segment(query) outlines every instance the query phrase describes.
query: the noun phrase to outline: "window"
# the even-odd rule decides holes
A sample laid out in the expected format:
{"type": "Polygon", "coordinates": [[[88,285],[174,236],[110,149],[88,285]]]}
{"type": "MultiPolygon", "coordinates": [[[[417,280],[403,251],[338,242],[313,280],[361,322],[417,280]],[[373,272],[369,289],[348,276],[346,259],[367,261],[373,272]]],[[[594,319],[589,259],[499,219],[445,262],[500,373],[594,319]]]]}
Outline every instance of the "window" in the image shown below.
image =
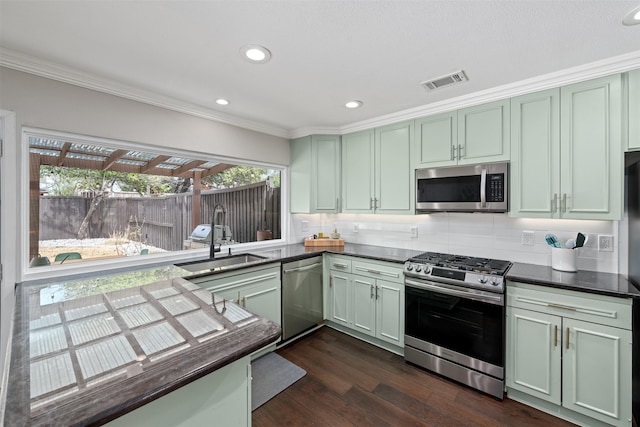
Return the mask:
{"type": "Polygon", "coordinates": [[[245,163],[204,154],[173,152],[141,145],[35,131],[24,132],[29,154],[29,220],[28,261],[31,268],[47,265],[56,265],[206,248],[210,246],[212,240],[221,246],[281,238],[281,188],[282,170],[272,166],[245,163]]]}

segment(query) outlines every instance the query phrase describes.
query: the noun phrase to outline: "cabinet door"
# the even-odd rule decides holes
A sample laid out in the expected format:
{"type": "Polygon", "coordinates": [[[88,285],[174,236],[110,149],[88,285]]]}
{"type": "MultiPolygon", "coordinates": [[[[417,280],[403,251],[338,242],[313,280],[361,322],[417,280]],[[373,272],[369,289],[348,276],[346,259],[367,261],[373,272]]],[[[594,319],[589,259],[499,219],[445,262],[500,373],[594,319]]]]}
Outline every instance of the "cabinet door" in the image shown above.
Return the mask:
{"type": "Polygon", "coordinates": [[[452,112],[440,114],[416,120],[415,125],[415,149],[417,157],[417,162],[414,167],[432,167],[453,165],[457,163],[457,112],[452,112]]]}
{"type": "Polygon", "coordinates": [[[414,214],[414,194],[413,196],[414,180],[411,159],[413,132],[413,124],[406,122],[375,129],[375,194],[374,201],[376,213],[399,214],[414,214]]]}
{"type": "Polygon", "coordinates": [[[508,387],[521,391],[557,405],[561,404],[561,336],[562,318],[557,316],[507,306],[507,362],[506,383],[508,387]]]}
{"type": "Polygon", "coordinates": [[[547,218],[558,217],[558,195],[560,188],[560,93],[558,88],[517,97],[511,99],[511,115],[510,216],[547,218]]]}
{"type": "Polygon", "coordinates": [[[342,212],[361,213],[373,213],[374,183],[374,130],[370,130],[342,136],[342,212]]]}
{"type": "Polygon", "coordinates": [[[457,119],[458,125],[458,164],[471,164],[485,162],[505,161],[510,159],[510,113],[509,100],[503,100],[459,110],[457,119]]]}
{"type": "Polygon", "coordinates": [[[621,75],[615,75],[571,85],[561,88],[561,208],[562,218],[583,219],[620,219],[622,210],[623,168],[621,130],[621,75]]]}
{"type": "Polygon", "coordinates": [[[564,353],[563,360],[563,406],[572,410],[614,425],[629,426],[631,418],[631,331],[602,325],[565,318],[563,322],[564,353]]]}
{"type": "Polygon", "coordinates": [[[290,209],[292,213],[311,213],[311,205],[309,196],[311,187],[311,168],[312,164],[311,157],[311,136],[297,139],[290,141],[290,209]]]}
{"type": "Polygon", "coordinates": [[[329,284],[330,288],[329,296],[330,306],[329,320],[336,322],[345,326],[350,326],[349,309],[349,305],[351,300],[349,291],[351,287],[350,282],[351,278],[349,274],[341,274],[332,272],[330,276],[330,280],[329,284]]]}
{"type": "Polygon", "coordinates": [[[376,293],[377,302],[376,313],[376,336],[380,339],[391,343],[401,347],[404,346],[404,307],[405,303],[404,292],[404,285],[377,279],[376,286],[377,286],[376,293]]]}
{"type": "Polygon", "coordinates": [[[629,71],[628,76],[628,100],[629,104],[628,109],[629,118],[628,120],[629,126],[628,145],[629,149],[635,150],[640,149],[640,69],[629,71]]]}
{"type": "Polygon", "coordinates": [[[352,280],[353,292],[353,328],[367,335],[375,336],[376,310],[376,289],[375,280],[359,276],[353,276],[352,280]]]}
{"type": "Polygon", "coordinates": [[[253,313],[266,318],[280,324],[281,322],[281,285],[279,277],[271,276],[258,281],[253,281],[251,285],[243,286],[238,289],[240,304],[249,311],[253,313]]]}
{"type": "Polygon", "coordinates": [[[340,174],[340,136],[321,136],[313,135],[312,140],[311,196],[312,204],[311,208],[313,212],[328,212],[335,213],[339,212],[340,174]]]}

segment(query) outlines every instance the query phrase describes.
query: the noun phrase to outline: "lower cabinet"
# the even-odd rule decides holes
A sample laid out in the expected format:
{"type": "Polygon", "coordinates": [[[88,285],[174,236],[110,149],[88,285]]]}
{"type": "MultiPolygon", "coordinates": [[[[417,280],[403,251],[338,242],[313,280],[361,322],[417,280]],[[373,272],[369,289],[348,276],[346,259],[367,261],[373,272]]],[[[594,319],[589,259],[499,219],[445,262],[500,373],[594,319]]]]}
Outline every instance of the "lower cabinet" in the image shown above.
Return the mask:
{"type": "Polygon", "coordinates": [[[236,303],[251,312],[280,324],[281,320],[281,290],[280,267],[278,263],[276,266],[258,267],[237,272],[222,273],[190,280],[219,296],[236,303]]]}
{"type": "Polygon", "coordinates": [[[602,296],[586,295],[576,292],[536,287],[532,285],[510,283],[507,289],[507,364],[506,383],[509,396],[580,424],[598,425],[597,420],[607,425],[631,426],[631,304],[630,300],[602,296]]]}
{"type": "Polygon", "coordinates": [[[251,426],[251,374],[250,357],[246,356],[170,393],[114,420],[105,425],[112,427],[122,426],[195,427],[206,425],[235,426],[251,426]]]}
{"type": "Polygon", "coordinates": [[[344,326],[363,335],[370,336],[398,347],[404,347],[404,289],[402,269],[389,263],[350,260],[349,262],[335,262],[346,257],[338,257],[331,255],[329,259],[329,275],[327,296],[329,302],[325,316],[330,321],[336,324],[344,326]],[[348,268],[340,267],[348,264],[348,268]]]}

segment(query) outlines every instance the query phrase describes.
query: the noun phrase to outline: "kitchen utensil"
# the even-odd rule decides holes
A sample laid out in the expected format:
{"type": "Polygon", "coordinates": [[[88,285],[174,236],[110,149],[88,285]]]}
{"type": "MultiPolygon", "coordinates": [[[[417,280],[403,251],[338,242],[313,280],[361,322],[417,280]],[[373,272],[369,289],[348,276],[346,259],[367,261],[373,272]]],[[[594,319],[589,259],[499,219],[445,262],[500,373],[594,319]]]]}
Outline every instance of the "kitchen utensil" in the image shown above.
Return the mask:
{"type": "Polygon", "coordinates": [[[577,235],[576,239],[576,243],[575,248],[583,247],[587,240],[587,237],[583,234],[579,232],[577,235]]]}
{"type": "Polygon", "coordinates": [[[557,248],[561,248],[562,247],[556,235],[551,233],[550,233],[545,236],[546,241],[549,246],[557,248]]]}
{"type": "Polygon", "coordinates": [[[568,239],[565,243],[565,248],[570,249],[574,249],[576,246],[576,240],[574,239],[568,239]]]}

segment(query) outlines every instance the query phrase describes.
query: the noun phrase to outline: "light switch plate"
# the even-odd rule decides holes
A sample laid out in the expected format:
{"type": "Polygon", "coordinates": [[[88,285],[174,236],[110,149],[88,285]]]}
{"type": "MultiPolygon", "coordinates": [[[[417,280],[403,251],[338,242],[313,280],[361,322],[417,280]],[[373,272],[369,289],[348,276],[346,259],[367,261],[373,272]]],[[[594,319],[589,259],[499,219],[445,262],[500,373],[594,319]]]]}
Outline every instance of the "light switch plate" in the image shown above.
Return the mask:
{"type": "Polygon", "coordinates": [[[412,225],[410,229],[411,234],[411,238],[418,238],[418,227],[416,225],[412,225]]]}
{"type": "Polygon", "coordinates": [[[301,231],[304,232],[308,232],[309,230],[309,222],[307,221],[301,221],[301,231]]]}
{"type": "Polygon", "coordinates": [[[353,227],[352,232],[354,233],[358,233],[359,229],[359,228],[358,224],[353,224],[353,227]]]}

